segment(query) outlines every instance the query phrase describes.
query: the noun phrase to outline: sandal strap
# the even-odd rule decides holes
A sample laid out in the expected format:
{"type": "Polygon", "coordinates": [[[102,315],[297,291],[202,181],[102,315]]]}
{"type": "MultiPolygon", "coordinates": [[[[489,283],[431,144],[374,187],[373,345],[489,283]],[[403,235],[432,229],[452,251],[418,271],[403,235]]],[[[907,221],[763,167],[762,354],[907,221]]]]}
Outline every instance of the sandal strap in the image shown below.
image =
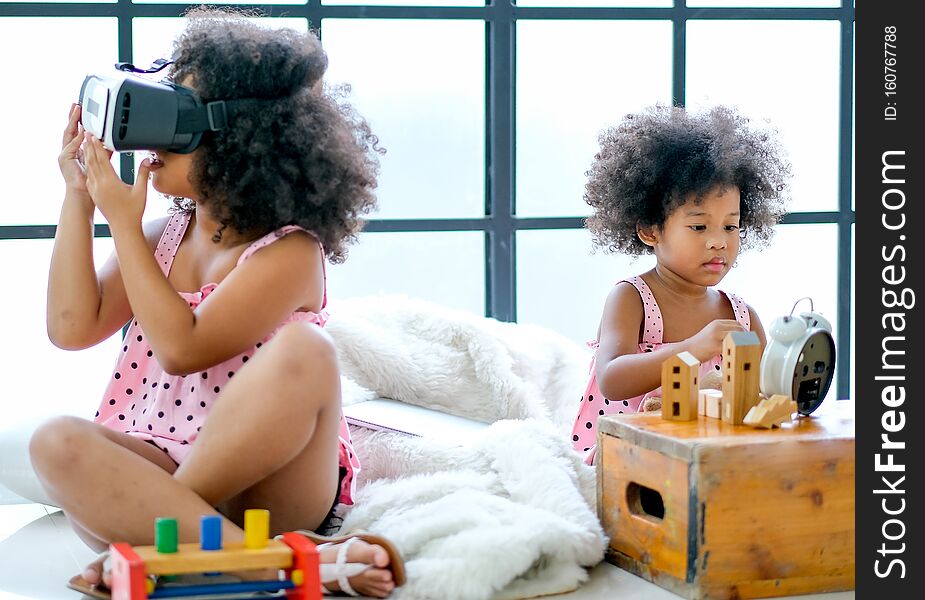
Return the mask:
{"type": "MultiPolygon", "coordinates": [[[[340,587],[341,591],[345,592],[348,596],[359,596],[350,584],[347,578],[346,570],[347,562],[347,552],[350,548],[359,538],[351,538],[339,546],[337,553],[337,583],[340,587]]],[[[363,569],[359,572],[361,573],[370,567],[369,565],[362,565],[363,569]]]]}
{"type": "MultiPolygon", "coordinates": [[[[334,542],[321,544],[317,546],[319,550],[328,547],[338,545],[340,546],[334,563],[322,563],[319,567],[321,584],[337,581],[341,591],[351,596],[360,596],[349,583],[348,578],[353,577],[371,568],[372,564],[346,562],[349,546],[360,539],[352,536],[343,542],[334,542]]],[[[326,593],[330,593],[327,588],[323,588],[326,593]]]]}

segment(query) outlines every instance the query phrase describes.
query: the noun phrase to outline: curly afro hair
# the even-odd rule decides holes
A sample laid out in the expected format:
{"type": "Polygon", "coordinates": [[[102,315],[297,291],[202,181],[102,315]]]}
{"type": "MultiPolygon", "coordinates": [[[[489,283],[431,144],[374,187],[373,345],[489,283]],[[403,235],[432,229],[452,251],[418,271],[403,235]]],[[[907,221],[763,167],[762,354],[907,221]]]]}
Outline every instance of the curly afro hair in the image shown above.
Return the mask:
{"type": "MultiPolygon", "coordinates": [[[[320,81],[327,67],[327,58],[316,35],[288,29],[272,30],[252,22],[247,13],[197,7],[186,14],[188,25],[175,42],[171,80],[193,86],[203,101],[240,99],[229,112],[229,127],[204,134],[194,160],[191,177],[201,195],[200,203],[221,225],[213,239],[218,242],[227,226],[248,238],[256,238],[284,225],[297,224],[318,236],[331,263],[343,262],[348,244],[354,241],[363,224],[362,216],[375,207],[379,149],[367,123],[348,106],[324,91],[320,81]]],[[[175,198],[175,207],[188,212],[195,206],[191,200],[175,198]]]]}
{"type": "Polygon", "coordinates": [[[586,222],[596,245],[611,251],[637,256],[651,253],[651,249],[637,237],[637,227],[661,227],[669,215],[692,197],[699,203],[708,191],[718,186],[735,185],[741,193],[740,224],[744,236],[742,248],[766,246],[770,240],[773,226],[783,215],[788,196],[790,169],[779,143],[771,131],[760,131],[749,127],[748,120],[731,108],[717,107],[701,114],[693,114],[679,107],[654,106],[640,113],[628,115],[621,124],[603,132],[600,137],[601,147],[589,171],[584,199],[595,211],[586,222]]]}

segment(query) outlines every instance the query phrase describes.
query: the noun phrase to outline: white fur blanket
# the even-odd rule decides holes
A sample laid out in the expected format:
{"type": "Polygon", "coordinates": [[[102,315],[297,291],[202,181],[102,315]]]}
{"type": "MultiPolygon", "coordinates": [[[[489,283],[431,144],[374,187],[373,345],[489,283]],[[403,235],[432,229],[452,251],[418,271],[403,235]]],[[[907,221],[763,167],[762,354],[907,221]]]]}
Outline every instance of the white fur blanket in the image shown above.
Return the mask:
{"type": "Polygon", "coordinates": [[[374,396],[391,398],[490,423],[482,435],[463,447],[442,443],[438,437],[412,437],[390,432],[353,429],[355,447],[363,466],[356,506],[345,514],[343,530],[362,528],[393,538],[405,558],[410,580],[392,596],[401,600],[521,598],[572,591],[587,578],[586,568],[602,560],[606,542],[594,510],[595,475],[569,447],[568,434],[587,373],[588,355],[580,346],[544,328],[504,323],[402,297],[381,297],[346,301],[333,305],[327,329],[335,341],[345,380],[344,399],[347,404],[374,396]]]}

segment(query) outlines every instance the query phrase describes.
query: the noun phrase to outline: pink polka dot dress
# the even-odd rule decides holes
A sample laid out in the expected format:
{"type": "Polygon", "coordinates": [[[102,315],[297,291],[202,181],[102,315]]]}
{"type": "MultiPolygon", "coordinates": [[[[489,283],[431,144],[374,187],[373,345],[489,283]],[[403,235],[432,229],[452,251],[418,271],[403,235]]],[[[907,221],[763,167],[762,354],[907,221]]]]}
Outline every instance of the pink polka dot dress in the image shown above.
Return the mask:
{"type": "MultiPolygon", "coordinates": [[[[326,289],[321,313],[301,311],[294,312],[260,342],[238,355],[203,371],[184,375],[170,375],[163,370],[147,343],[145,334],[135,319],[129,325],[114,371],[94,420],[111,429],[124,432],[154,444],[179,464],[187,457],[210,410],[231,378],[267,342],[286,324],[296,321],[306,321],[323,327],[326,319],[326,289]]],[[[342,415],[339,432],[339,463],[342,479],[338,500],[346,504],[351,504],[360,465],[353,448],[346,421],[342,415]]],[[[169,274],[171,266],[190,220],[190,214],[176,213],[170,220],[157,246],[155,255],[165,275],[169,274]]],[[[294,231],[305,231],[298,226],[285,226],[252,243],[239,258],[238,265],[262,248],[294,231]]],[[[177,292],[194,309],[219,286],[210,282],[196,292],[177,292]]]]}
{"type": "MultiPolygon", "coordinates": [[[[595,458],[597,437],[597,420],[599,416],[616,413],[633,413],[641,410],[647,397],[661,397],[661,387],[633,398],[617,400],[607,399],[601,393],[596,380],[596,356],[591,360],[588,384],[581,398],[580,405],[572,433],[572,447],[583,454],[586,463],[592,464],[595,458]]],[[[617,283],[629,283],[635,287],[643,302],[645,323],[642,340],[638,347],[639,353],[652,351],[675,343],[663,343],[663,320],[660,310],[653,294],[643,279],[637,276],[617,283]]],[[[750,317],[747,306],[743,301],[733,294],[722,292],[729,300],[737,320],[745,329],[750,330],[750,317]]],[[[700,375],[702,377],[712,370],[721,370],[721,356],[717,355],[710,360],[701,364],[700,375]]],[[[596,351],[599,341],[588,342],[590,347],[596,351]]]]}

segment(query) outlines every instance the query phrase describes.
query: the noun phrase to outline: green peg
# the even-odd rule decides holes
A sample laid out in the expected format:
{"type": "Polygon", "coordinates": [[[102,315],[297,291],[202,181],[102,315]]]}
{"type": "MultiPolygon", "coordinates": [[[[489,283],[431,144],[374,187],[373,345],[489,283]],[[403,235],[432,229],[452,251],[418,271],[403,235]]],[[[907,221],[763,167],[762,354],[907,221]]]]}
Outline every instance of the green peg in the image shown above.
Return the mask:
{"type": "Polygon", "coordinates": [[[157,518],[155,524],[155,543],[157,552],[162,553],[176,553],[178,550],[178,531],[177,520],[174,518],[157,518]]]}

